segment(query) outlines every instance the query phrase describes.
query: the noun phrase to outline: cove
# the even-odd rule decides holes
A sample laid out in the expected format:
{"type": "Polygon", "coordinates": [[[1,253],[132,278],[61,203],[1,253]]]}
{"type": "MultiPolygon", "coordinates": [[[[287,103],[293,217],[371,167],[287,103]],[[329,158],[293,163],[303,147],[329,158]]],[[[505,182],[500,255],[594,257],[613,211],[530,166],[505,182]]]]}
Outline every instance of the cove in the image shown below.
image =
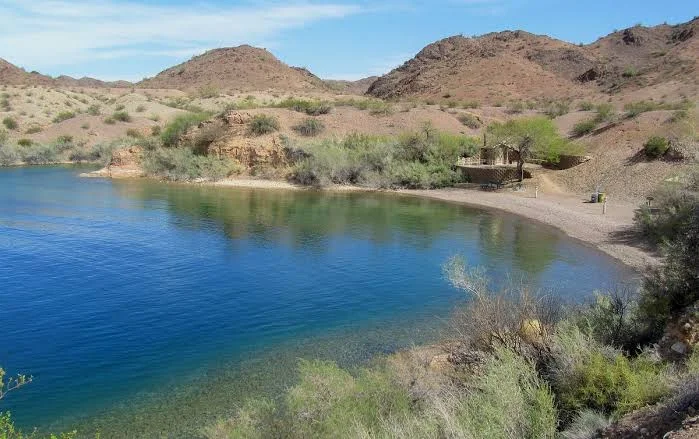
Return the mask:
{"type": "Polygon", "coordinates": [[[19,426],[101,432],[103,437],[198,437],[205,423],[229,413],[248,396],[275,395],[293,380],[297,358],[326,358],[347,366],[365,363],[376,355],[439,339],[451,310],[466,299],[442,277],[442,263],[459,253],[472,265],[484,266],[495,284],[521,279],[564,300],[582,301],[597,289],[613,288],[633,280],[633,273],[615,260],[548,227],[514,216],[436,201],[383,193],[340,193],[207,187],[140,180],[79,179],[83,167],[0,168],[0,319],[4,343],[0,344],[0,364],[10,373],[32,373],[36,381],[0,402],[0,411],[11,410],[19,426]]]}

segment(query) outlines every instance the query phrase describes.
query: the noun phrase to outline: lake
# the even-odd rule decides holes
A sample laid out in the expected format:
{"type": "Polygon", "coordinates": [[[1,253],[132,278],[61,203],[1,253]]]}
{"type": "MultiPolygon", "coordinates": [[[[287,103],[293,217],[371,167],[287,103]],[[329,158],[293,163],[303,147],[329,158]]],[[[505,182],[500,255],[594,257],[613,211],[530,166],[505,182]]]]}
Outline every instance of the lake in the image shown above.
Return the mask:
{"type": "Polygon", "coordinates": [[[436,340],[447,326],[450,311],[467,299],[444,279],[441,267],[449,257],[459,253],[471,264],[485,267],[495,284],[522,279],[565,300],[582,301],[598,289],[611,288],[633,280],[633,272],[606,255],[569,238],[557,230],[510,215],[390,193],[341,193],[208,187],[141,180],[116,181],[78,178],[84,167],[0,168],[0,319],[1,325],[0,364],[10,373],[32,373],[35,381],[0,402],[0,411],[9,410],[22,428],[76,428],[89,433],[99,429],[104,437],[197,437],[203,424],[231,412],[238,402],[252,395],[276,395],[294,380],[294,367],[299,358],[326,358],[348,367],[365,363],[373,356],[436,340]]]}

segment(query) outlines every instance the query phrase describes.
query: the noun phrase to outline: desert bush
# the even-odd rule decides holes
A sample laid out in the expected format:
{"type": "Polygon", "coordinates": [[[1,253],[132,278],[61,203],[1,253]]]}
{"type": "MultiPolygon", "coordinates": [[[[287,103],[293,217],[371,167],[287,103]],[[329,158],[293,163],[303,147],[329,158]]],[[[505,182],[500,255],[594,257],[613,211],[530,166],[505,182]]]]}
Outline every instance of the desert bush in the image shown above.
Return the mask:
{"type": "Polygon", "coordinates": [[[591,303],[576,308],[569,318],[580,330],[591,336],[600,344],[622,349],[626,352],[633,352],[646,343],[644,325],[639,321],[638,310],[638,294],[630,288],[622,287],[606,293],[595,292],[594,299],[591,303]]]}
{"type": "Polygon", "coordinates": [[[56,138],[56,139],[55,143],[60,144],[72,144],[74,139],[72,135],[61,135],[56,138]]]}
{"type": "Polygon", "coordinates": [[[259,114],[252,118],[249,124],[249,133],[256,136],[259,136],[272,133],[279,130],[279,122],[275,117],[263,114],[259,114]]]}
{"type": "Polygon", "coordinates": [[[182,147],[174,148],[158,148],[148,151],[144,155],[143,166],[145,171],[150,175],[157,176],[176,181],[187,181],[202,178],[210,180],[220,180],[240,171],[240,165],[232,160],[194,154],[190,148],[182,147]]]}
{"type": "Polygon", "coordinates": [[[443,267],[444,273],[452,285],[467,294],[470,300],[469,304],[456,310],[452,320],[452,330],[458,336],[465,353],[472,350],[491,351],[499,346],[504,346],[522,355],[541,361],[542,352],[546,349],[546,335],[561,317],[560,305],[547,296],[539,296],[528,289],[526,285],[509,285],[496,292],[489,289],[489,281],[484,270],[479,267],[468,267],[462,257],[457,256],[450,259],[443,267]]]}
{"type": "Polygon", "coordinates": [[[71,119],[75,117],[75,112],[69,111],[64,111],[59,113],[53,118],[53,122],[55,123],[59,123],[66,120],[71,119]]]}
{"type": "Polygon", "coordinates": [[[125,109],[125,105],[121,104],[120,104],[116,106],[115,109],[116,112],[124,111],[125,109]]]}
{"type": "Polygon", "coordinates": [[[644,406],[658,401],[670,392],[672,385],[672,378],[666,367],[656,362],[646,353],[630,360],[620,351],[597,342],[593,337],[568,322],[564,322],[556,328],[551,345],[551,358],[547,373],[558,402],[564,422],[572,420],[576,413],[586,409],[594,410],[603,414],[619,416],[644,406]]]}
{"type": "Polygon", "coordinates": [[[657,136],[653,136],[648,139],[644,145],[644,152],[647,158],[658,158],[664,155],[668,151],[669,147],[669,143],[666,138],[657,136]]]}
{"type": "Polygon", "coordinates": [[[475,116],[471,114],[465,113],[466,114],[461,114],[458,118],[461,123],[469,128],[473,129],[477,129],[481,127],[482,125],[481,121],[475,116]]]}
{"type": "Polygon", "coordinates": [[[293,127],[294,131],[304,136],[311,137],[315,136],[321,133],[325,128],[324,124],[320,120],[312,118],[309,118],[304,120],[304,121],[293,127]]]}
{"type": "Polygon", "coordinates": [[[373,187],[397,187],[430,188],[448,186],[458,181],[459,175],[455,168],[456,160],[477,148],[478,141],[467,137],[438,132],[429,126],[425,126],[422,131],[406,134],[395,139],[353,134],[342,141],[328,140],[295,148],[302,152],[291,176],[292,180],[302,184],[314,185],[339,184],[354,184],[373,187]]]}
{"type": "Polygon", "coordinates": [[[7,141],[9,137],[7,131],[0,129],[0,146],[4,145],[7,141]]]}
{"type": "Polygon", "coordinates": [[[137,113],[141,113],[146,111],[146,107],[143,105],[138,105],[135,110],[137,113]]]}
{"type": "Polygon", "coordinates": [[[592,111],[595,107],[595,105],[591,102],[587,101],[583,101],[578,104],[578,109],[581,111],[592,111]]]}
{"type": "Polygon", "coordinates": [[[131,122],[132,119],[129,113],[125,111],[115,111],[111,116],[113,120],[121,122],[131,122]]]}
{"type": "Polygon", "coordinates": [[[554,119],[570,112],[570,106],[568,102],[562,101],[550,102],[544,109],[543,113],[547,115],[549,118],[554,119]]]}
{"type": "Polygon", "coordinates": [[[461,107],[465,109],[475,109],[480,107],[480,103],[478,101],[472,100],[470,101],[466,101],[462,102],[461,107]]]}
{"type": "Polygon", "coordinates": [[[126,134],[129,137],[135,138],[139,138],[143,137],[143,136],[139,130],[132,128],[129,129],[127,129],[126,134]]]}
{"type": "Polygon", "coordinates": [[[155,125],[151,127],[151,134],[153,137],[157,137],[161,136],[162,130],[162,129],[159,125],[155,125]]]}
{"type": "Polygon", "coordinates": [[[585,409],[576,415],[572,422],[565,431],[564,430],[561,434],[562,439],[593,439],[599,437],[599,433],[605,428],[611,424],[611,419],[607,416],[593,410],[585,409]]]}
{"type": "Polygon", "coordinates": [[[482,374],[474,378],[467,389],[451,386],[445,386],[416,400],[396,376],[395,370],[383,362],[371,368],[362,368],[353,375],[328,361],[301,361],[299,368],[299,383],[288,390],[279,408],[266,401],[245,404],[232,421],[218,425],[210,437],[323,437],[349,438],[362,437],[391,438],[457,437],[521,438],[554,439],[556,431],[556,413],[552,394],[544,382],[539,379],[530,363],[508,350],[500,348],[484,365],[482,374]]]}
{"type": "Polygon", "coordinates": [[[607,103],[598,104],[595,108],[596,114],[593,120],[597,123],[610,122],[614,120],[616,114],[615,109],[611,104],[607,103]]]}
{"type": "Polygon", "coordinates": [[[196,94],[197,96],[205,99],[218,97],[220,94],[220,89],[212,84],[207,84],[209,85],[204,85],[198,88],[196,94]]]}
{"type": "Polygon", "coordinates": [[[332,110],[332,106],[329,102],[316,100],[308,100],[292,98],[288,98],[275,105],[281,108],[287,108],[292,109],[295,111],[302,112],[312,116],[316,116],[330,113],[332,110]]]}
{"type": "Polygon", "coordinates": [[[639,73],[637,69],[633,67],[627,67],[622,74],[622,76],[626,78],[630,78],[635,77],[639,75],[639,73]]]}
{"type": "Polygon", "coordinates": [[[14,130],[18,128],[18,124],[14,118],[8,116],[4,118],[2,122],[6,129],[10,130],[14,130]]]}
{"type": "Polygon", "coordinates": [[[104,123],[108,125],[113,125],[117,122],[116,121],[111,115],[103,120],[104,123]]]}
{"type": "Polygon", "coordinates": [[[639,317],[647,326],[652,339],[658,339],[670,318],[680,312],[686,307],[699,300],[699,266],[696,262],[699,258],[699,196],[696,192],[686,191],[673,197],[660,207],[660,211],[657,215],[649,214],[650,220],[646,227],[651,229],[655,234],[660,235],[656,239],[662,242],[662,248],[665,259],[663,266],[649,270],[645,277],[639,303],[639,317]]]}
{"type": "Polygon", "coordinates": [[[517,114],[522,113],[525,109],[525,103],[521,101],[513,101],[507,106],[506,111],[509,114],[517,114]]]}
{"type": "Polygon", "coordinates": [[[177,116],[162,129],[161,138],[164,146],[169,147],[176,146],[181,136],[187,132],[190,128],[199,124],[210,117],[210,113],[191,113],[177,116]]]}
{"type": "Polygon", "coordinates": [[[81,125],[81,129],[86,130],[88,130],[90,128],[90,124],[89,123],[85,123],[81,125]]]}
{"type": "Polygon", "coordinates": [[[101,113],[101,109],[100,105],[97,104],[93,104],[93,105],[88,106],[87,111],[88,114],[94,116],[99,116],[101,113]]]}
{"type": "Polygon", "coordinates": [[[32,145],[33,143],[34,142],[30,139],[25,138],[21,138],[17,140],[17,144],[20,146],[24,147],[28,147],[32,145]]]}
{"type": "Polygon", "coordinates": [[[585,120],[574,125],[572,132],[573,135],[579,137],[590,133],[596,128],[597,124],[594,120],[585,120]]]}
{"type": "Polygon", "coordinates": [[[41,127],[37,125],[34,125],[30,127],[24,132],[27,134],[34,134],[38,133],[42,131],[42,129],[41,127]]]}

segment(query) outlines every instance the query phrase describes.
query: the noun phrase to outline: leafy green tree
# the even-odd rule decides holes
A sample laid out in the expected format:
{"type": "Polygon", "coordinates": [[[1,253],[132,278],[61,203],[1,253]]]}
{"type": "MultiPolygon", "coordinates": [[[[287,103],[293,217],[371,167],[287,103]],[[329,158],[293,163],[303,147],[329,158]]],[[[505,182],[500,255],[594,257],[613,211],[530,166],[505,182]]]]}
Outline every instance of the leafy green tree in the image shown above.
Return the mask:
{"type": "Polygon", "coordinates": [[[533,117],[510,120],[504,123],[493,123],[488,127],[486,140],[489,146],[505,145],[518,153],[517,168],[521,182],[523,178],[523,168],[527,160],[538,158],[557,163],[560,153],[572,149],[570,143],[559,134],[552,121],[545,117],[533,117]]]}

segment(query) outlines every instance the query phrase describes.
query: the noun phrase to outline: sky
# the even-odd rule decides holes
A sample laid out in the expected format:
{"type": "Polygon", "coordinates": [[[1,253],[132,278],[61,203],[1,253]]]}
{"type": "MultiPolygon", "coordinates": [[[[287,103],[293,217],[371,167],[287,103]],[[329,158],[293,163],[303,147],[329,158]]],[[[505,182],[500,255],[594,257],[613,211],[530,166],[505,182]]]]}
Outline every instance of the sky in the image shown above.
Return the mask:
{"type": "Polygon", "coordinates": [[[106,80],[123,79],[133,81],[152,76],[209,49],[247,44],[266,48],[288,65],[306,67],[321,78],[355,80],[367,76],[384,74],[411,58],[425,46],[439,39],[458,34],[473,36],[495,31],[521,29],[575,43],[589,43],[615,30],[636,25],[676,24],[690,20],[699,13],[696,0],[593,0],[573,1],[551,0],[392,0],[385,1],[353,0],[316,1],[312,0],[210,0],[206,1],[164,0],[143,1],[125,0],[0,0],[0,57],[29,71],[36,71],[54,76],[65,74],[76,77],[88,76],[106,80]]]}

